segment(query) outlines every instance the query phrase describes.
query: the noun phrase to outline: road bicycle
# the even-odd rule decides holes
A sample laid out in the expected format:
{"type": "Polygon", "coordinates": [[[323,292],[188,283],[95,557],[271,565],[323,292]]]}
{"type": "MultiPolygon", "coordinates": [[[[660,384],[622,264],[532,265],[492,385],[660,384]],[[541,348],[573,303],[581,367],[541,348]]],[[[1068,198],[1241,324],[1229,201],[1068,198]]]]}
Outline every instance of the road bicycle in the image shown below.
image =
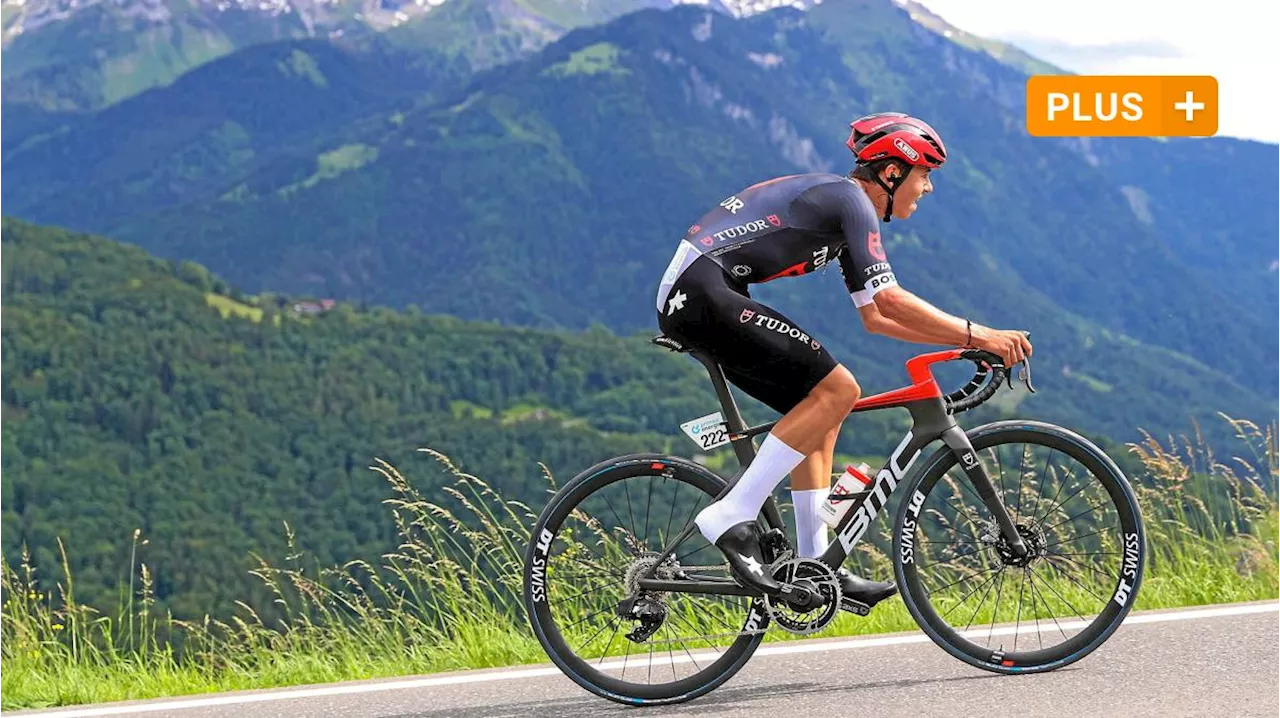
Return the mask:
{"type": "MultiPolygon", "coordinates": [[[[954,416],[989,401],[1003,381],[1013,390],[1014,374],[995,354],[975,349],[954,349],[918,355],[905,362],[910,386],[859,399],[850,413],[905,407],[913,424],[866,490],[853,495],[826,551],[817,557],[796,557],[778,501],[772,496],[761,509],[765,559],[783,591],[773,597],[735,581],[718,549],[704,539],[692,521],[700,509],[728,492],[757,454],[753,437],[769,431],[777,422],[747,427],[718,362],[661,334],[652,343],[696,358],[708,371],[722,411],[682,427],[706,450],[729,444],[741,468],[730,481],[701,464],[675,455],[635,454],[608,459],[584,471],[555,492],[533,526],[524,564],[524,603],[533,632],[555,665],[583,689],[630,706],[677,703],[709,693],[741,670],[773,625],[796,635],[823,631],[844,611],[865,616],[866,607],[843,596],[835,570],[851,555],[895,493],[902,493],[890,536],[872,534],[870,555],[891,563],[901,599],[917,625],[945,652],[977,668],[1006,675],[1059,669],[1091,654],[1118,628],[1136,600],[1145,568],[1146,538],[1137,500],[1126,476],[1100,448],[1071,430],[1040,421],[1004,420],[962,431],[954,416]],[[972,380],[945,396],[933,374],[935,363],[968,359],[977,366],[972,380]],[[942,444],[920,461],[924,449],[938,439],[942,444]]],[[[1026,389],[1032,393],[1029,361],[1021,366],[1026,389]]]]}

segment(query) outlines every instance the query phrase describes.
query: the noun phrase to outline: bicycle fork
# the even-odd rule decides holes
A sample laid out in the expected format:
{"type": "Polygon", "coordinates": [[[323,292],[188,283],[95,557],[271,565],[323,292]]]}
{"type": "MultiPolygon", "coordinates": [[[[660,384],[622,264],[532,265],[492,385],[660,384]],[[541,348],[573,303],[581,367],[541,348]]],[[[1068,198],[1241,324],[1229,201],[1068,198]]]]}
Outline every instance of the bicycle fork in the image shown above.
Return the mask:
{"type": "Polygon", "coordinates": [[[964,473],[995,520],[1013,552],[1019,558],[1026,557],[1028,549],[1021,535],[1014,525],[1001,498],[988,476],[981,461],[964,431],[957,424],[942,432],[942,438],[955,454],[964,473]]]}

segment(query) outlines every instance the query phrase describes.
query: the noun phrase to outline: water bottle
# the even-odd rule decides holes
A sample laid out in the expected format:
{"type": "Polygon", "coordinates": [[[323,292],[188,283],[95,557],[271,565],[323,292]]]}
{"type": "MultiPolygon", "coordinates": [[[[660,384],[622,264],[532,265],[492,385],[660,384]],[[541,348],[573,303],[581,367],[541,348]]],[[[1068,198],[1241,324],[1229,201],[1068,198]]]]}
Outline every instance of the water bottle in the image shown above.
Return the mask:
{"type": "Polygon", "coordinates": [[[871,468],[866,464],[862,463],[855,467],[849,464],[841,477],[832,487],[826,500],[819,506],[818,513],[820,518],[833,529],[837,528],[839,523],[856,502],[858,495],[866,491],[872,481],[867,475],[871,468]]]}

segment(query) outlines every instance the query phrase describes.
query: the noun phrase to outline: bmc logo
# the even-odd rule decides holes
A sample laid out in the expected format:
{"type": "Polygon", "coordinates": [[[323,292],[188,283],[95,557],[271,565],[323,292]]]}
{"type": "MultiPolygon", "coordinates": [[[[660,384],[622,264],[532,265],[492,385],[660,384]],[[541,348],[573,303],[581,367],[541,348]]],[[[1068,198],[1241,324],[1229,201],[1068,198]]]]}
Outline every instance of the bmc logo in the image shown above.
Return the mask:
{"type": "Polygon", "coordinates": [[[909,432],[891,455],[886,467],[878,473],[873,487],[867,494],[865,498],[846,519],[847,523],[839,529],[838,536],[846,552],[851,550],[887,502],[889,497],[919,455],[919,449],[906,461],[905,465],[899,466],[900,459],[913,437],[913,433],[909,432]]]}

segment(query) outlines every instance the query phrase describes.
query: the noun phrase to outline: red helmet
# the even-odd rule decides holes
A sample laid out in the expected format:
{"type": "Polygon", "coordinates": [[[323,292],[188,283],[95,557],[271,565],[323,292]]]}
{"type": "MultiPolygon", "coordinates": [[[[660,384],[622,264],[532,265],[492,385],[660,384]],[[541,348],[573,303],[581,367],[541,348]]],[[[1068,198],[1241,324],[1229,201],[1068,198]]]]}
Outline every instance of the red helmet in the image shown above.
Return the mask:
{"type": "Polygon", "coordinates": [[[921,120],[899,112],[886,112],[868,115],[855,120],[850,124],[852,131],[846,144],[856,157],[858,165],[890,157],[897,158],[909,164],[933,168],[941,167],[946,162],[946,150],[941,138],[933,128],[921,120]]]}

